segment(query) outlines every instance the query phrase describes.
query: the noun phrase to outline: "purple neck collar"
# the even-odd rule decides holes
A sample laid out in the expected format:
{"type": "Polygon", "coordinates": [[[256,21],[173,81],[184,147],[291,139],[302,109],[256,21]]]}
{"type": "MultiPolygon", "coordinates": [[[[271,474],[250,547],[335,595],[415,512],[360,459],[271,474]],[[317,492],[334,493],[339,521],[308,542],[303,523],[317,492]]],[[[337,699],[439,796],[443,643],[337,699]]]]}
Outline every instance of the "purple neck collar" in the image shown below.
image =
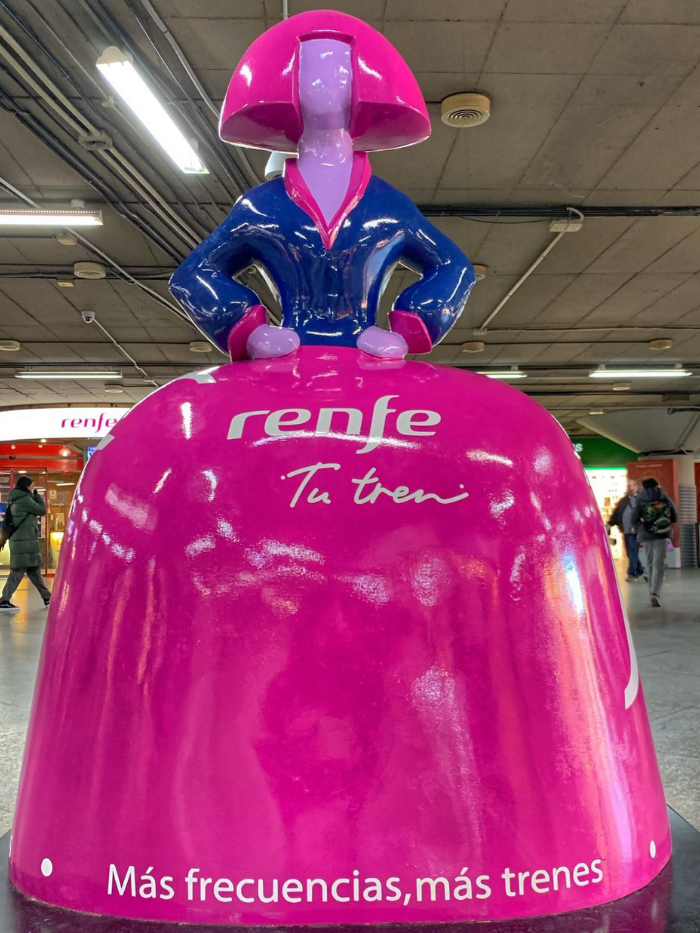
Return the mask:
{"type": "Polygon", "coordinates": [[[356,152],[353,157],[353,164],[347,192],[340,207],[331,221],[327,224],[317,203],[306,183],[295,159],[286,159],[284,174],[284,183],[288,195],[314,222],[322,239],[325,250],[331,248],[345,219],[358,203],[365,191],[372,174],[369,160],[365,152],[356,152]]]}

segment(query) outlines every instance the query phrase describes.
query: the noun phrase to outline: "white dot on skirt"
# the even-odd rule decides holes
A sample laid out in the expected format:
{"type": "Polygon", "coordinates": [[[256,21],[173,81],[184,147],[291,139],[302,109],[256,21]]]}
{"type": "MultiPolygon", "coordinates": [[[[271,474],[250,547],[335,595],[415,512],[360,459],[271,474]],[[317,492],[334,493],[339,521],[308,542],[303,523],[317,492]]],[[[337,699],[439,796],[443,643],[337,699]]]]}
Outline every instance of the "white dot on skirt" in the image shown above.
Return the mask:
{"type": "Polygon", "coordinates": [[[650,853],[650,857],[654,858],[656,857],[656,846],[655,841],[651,840],[649,849],[650,853]]]}
{"type": "Polygon", "coordinates": [[[44,876],[48,877],[52,874],[53,870],[53,864],[51,860],[47,858],[43,858],[41,865],[41,871],[44,876]]]}

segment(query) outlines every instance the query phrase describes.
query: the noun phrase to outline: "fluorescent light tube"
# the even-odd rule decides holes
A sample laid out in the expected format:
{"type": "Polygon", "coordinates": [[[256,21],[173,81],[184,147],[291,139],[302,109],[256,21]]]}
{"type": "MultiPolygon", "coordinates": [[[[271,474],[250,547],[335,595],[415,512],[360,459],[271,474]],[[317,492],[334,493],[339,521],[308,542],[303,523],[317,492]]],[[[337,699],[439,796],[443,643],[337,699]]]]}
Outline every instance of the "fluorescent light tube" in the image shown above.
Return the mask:
{"type": "Polygon", "coordinates": [[[487,376],[487,377],[501,380],[522,379],[526,378],[528,374],[515,370],[509,370],[505,371],[479,371],[478,374],[487,376]]]}
{"type": "Polygon", "coordinates": [[[13,226],[59,226],[63,227],[88,226],[101,226],[103,223],[101,211],[78,210],[70,209],[57,210],[29,209],[13,209],[0,209],[0,225],[13,226]]]}
{"type": "Polygon", "coordinates": [[[189,142],[135,68],[130,57],[115,46],[109,46],[96,62],[97,67],[116,92],[144,125],[177,166],[185,173],[198,174],[208,174],[208,171],[189,142]]]}
{"type": "Polygon", "coordinates": [[[23,370],[15,374],[15,378],[44,380],[51,379],[77,380],[88,379],[122,379],[122,373],[117,371],[64,371],[48,370],[44,371],[38,370],[23,370]]]}
{"type": "Polygon", "coordinates": [[[592,371],[588,374],[592,378],[611,378],[616,379],[639,378],[678,378],[693,375],[689,370],[675,369],[600,369],[592,371]]]}

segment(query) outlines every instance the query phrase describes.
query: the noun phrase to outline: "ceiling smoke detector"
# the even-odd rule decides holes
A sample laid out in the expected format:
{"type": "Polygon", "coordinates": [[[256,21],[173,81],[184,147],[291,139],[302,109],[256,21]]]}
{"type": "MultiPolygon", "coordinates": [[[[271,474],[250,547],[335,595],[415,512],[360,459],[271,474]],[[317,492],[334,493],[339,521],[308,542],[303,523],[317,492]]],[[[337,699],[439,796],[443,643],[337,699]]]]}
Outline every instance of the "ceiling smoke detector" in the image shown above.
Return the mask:
{"type": "Polygon", "coordinates": [[[474,92],[452,94],[441,101],[441,118],[443,123],[456,128],[467,128],[477,126],[486,122],[490,118],[491,102],[487,96],[474,92]]]}
{"type": "Polygon", "coordinates": [[[105,278],[107,271],[105,265],[101,263],[92,261],[81,261],[74,264],[73,270],[75,277],[88,280],[97,280],[105,278]]]}
{"type": "Polygon", "coordinates": [[[466,352],[473,353],[483,352],[485,348],[485,343],[482,341],[470,341],[462,344],[462,350],[466,352]]]}
{"type": "Polygon", "coordinates": [[[659,339],[654,339],[650,340],[648,345],[650,350],[660,351],[672,349],[673,345],[673,340],[666,338],[661,338],[659,339]]]}

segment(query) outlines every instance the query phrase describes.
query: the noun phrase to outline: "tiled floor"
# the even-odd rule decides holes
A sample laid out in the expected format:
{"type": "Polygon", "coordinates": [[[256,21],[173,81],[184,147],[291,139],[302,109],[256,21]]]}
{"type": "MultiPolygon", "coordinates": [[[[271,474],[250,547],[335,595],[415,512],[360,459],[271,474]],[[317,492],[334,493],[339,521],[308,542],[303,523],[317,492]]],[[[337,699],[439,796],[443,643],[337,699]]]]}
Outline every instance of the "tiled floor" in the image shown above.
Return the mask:
{"type": "MultiPolygon", "coordinates": [[[[643,683],[668,801],[688,821],[700,829],[700,575],[699,571],[669,571],[663,595],[663,609],[654,609],[649,605],[646,584],[623,585],[636,646],[643,683]]],[[[46,616],[39,595],[25,581],[14,599],[22,611],[16,614],[0,613],[0,835],[10,828],[34,681],[46,616]]]]}

